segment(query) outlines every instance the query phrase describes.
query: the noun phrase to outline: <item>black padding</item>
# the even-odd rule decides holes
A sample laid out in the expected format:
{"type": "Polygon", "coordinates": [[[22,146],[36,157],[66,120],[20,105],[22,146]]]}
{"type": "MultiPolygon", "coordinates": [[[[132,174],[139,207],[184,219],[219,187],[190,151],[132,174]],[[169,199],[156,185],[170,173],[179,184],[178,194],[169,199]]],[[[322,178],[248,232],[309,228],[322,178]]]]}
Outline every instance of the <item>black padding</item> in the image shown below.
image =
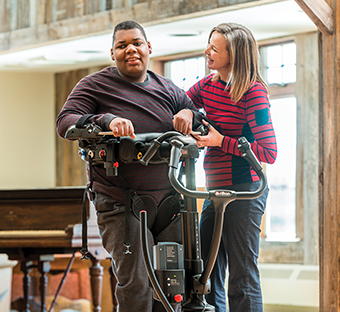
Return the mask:
{"type": "Polygon", "coordinates": [[[194,132],[198,127],[202,125],[202,120],[204,120],[208,122],[211,125],[219,132],[221,133],[219,126],[217,126],[217,124],[201,113],[193,111],[193,123],[192,128],[194,132]]]}
{"type": "Polygon", "coordinates": [[[179,194],[175,194],[177,195],[172,195],[164,199],[159,206],[158,211],[154,225],[151,230],[154,235],[156,236],[164,229],[169,225],[171,221],[180,211],[181,207],[179,198],[179,194]]]}
{"type": "Polygon", "coordinates": [[[147,211],[147,225],[148,229],[151,229],[154,224],[156,218],[157,212],[157,204],[155,200],[152,196],[144,195],[140,195],[142,196],[132,196],[132,211],[135,216],[139,219],[139,212],[143,210],[147,211]]]}

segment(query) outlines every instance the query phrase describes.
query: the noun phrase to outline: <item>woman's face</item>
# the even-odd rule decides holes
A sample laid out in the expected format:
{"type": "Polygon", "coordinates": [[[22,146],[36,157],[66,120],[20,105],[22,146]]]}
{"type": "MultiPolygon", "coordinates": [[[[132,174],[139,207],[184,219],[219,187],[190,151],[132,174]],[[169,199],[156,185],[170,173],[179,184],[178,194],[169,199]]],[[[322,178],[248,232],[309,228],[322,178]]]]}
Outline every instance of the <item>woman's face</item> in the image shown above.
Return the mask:
{"type": "Polygon", "coordinates": [[[228,80],[231,69],[230,59],[229,54],[227,50],[227,42],[225,38],[221,33],[214,31],[211,36],[210,40],[206,49],[205,52],[207,63],[207,67],[211,70],[215,70],[219,72],[221,76],[222,80],[228,80]]]}

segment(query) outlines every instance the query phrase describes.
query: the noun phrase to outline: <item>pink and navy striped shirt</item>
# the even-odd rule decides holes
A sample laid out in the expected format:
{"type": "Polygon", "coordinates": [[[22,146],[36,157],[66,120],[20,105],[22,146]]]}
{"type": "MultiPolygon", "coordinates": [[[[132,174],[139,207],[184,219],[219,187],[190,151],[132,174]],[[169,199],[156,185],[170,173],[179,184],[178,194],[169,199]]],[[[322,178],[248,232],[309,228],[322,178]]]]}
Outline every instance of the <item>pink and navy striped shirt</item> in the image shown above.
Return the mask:
{"type": "Polygon", "coordinates": [[[188,96],[192,99],[197,108],[203,108],[208,118],[216,123],[220,131],[224,136],[221,147],[207,147],[206,154],[204,160],[204,167],[206,174],[206,183],[208,188],[216,188],[259,180],[258,176],[251,168],[245,159],[242,158],[241,153],[237,148],[239,137],[244,136],[251,144],[252,149],[259,161],[271,164],[275,162],[277,151],[276,137],[272,123],[270,111],[270,105],[267,93],[263,85],[257,82],[253,84],[237,103],[233,102],[230,97],[230,86],[225,90],[226,86],[225,82],[221,80],[217,81],[210,81],[214,74],[210,74],[191,87],[187,92],[188,96]]]}

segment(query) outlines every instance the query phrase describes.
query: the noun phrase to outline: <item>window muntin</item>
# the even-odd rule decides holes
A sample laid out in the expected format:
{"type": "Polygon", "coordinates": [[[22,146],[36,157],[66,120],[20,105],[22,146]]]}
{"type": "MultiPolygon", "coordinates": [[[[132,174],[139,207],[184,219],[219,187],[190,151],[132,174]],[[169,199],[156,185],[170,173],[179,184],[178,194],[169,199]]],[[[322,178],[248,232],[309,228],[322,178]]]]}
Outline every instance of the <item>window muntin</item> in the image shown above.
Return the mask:
{"type": "Polygon", "coordinates": [[[265,65],[265,75],[266,80],[269,85],[276,84],[282,85],[290,83],[294,83],[296,80],[296,43],[286,43],[284,44],[275,45],[264,47],[262,48],[263,52],[262,53],[265,57],[264,63],[265,65]]]}
{"type": "Polygon", "coordinates": [[[186,91],[194,84],[205,76],[205,59],[202,55],[202,57],[190,58],[182,60],[171,61],[165,63],[165,76],[170,78],[175,84],[186,91]]]}

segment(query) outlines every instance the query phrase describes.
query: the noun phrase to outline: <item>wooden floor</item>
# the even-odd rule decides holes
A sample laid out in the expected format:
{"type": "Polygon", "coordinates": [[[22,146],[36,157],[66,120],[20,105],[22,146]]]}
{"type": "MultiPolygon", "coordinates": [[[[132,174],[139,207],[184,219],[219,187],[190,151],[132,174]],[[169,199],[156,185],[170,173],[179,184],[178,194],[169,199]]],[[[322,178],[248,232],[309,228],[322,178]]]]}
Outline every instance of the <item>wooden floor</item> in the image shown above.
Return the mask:
{"type": "MultiPolygon", "coordinates": [[[[268,305],[264,305],[264,312],[319,312],[318,308],[289,306],[268,305]]],[[[65,305],[61,310],[57,307],[56,311],[65,312],[73,312],[84,311],[88,311],[89,307],[88,306],[86,310],[81,309],[76,309],[72,306],[71,305],[69,310],[65,305]]],[[[19,312],[16,310],[12,310],[9,312],[19,312]]]]}
{"type": "Polygon", "coordinates": [[[269,305],[264,305],[264,312],[318,312],[319,310],[319,308],[311,307],[305,307],[287,306],[269,305]]]}

